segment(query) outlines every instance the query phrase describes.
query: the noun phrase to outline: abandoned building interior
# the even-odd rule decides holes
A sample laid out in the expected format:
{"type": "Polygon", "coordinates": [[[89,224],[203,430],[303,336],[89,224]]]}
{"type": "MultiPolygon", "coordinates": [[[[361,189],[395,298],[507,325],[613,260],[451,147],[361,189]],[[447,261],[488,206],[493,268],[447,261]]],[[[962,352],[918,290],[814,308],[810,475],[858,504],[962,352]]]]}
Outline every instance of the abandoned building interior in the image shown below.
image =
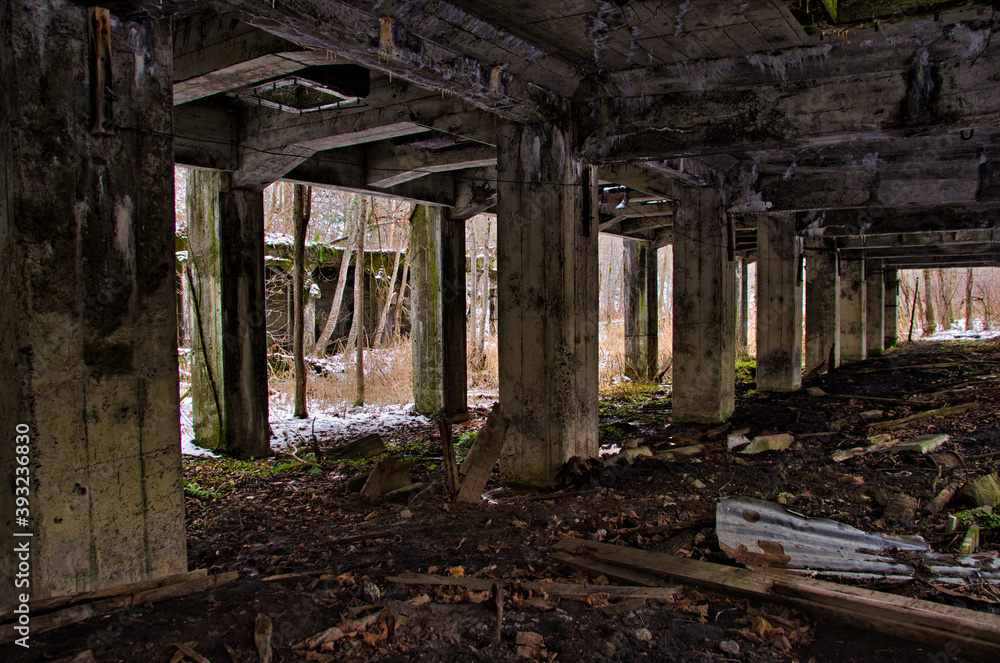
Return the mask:
{"type": "MultiPolygon", "coordinates": [[[[803,383],[863,368],[896,346],[900,270],[1000,266],[995,236],[1000,200],[1000,44],[992,44],[997,3],[924,0],[380,0],[159,0],[117,1],[28,0],[0,3],[0,360],[4,559],[30,541],[30,569],[22,586],[14,560],[0,566],[5,643],[18,639],[16,607],[31,602],[171,578],[212,566],[197,582],[243,568],[214,561],[188,540],[179,434],[178,325],[192,338],[192,391],[198,440],[231,459],[270,457],[265,290],[264,188],[280,180],[412,202],[409,317],[416,410],[442,423],[468,421],[465,221],[479,214],[495,215],[499,404],[479,437],[499,440],[486,470],[490,481],[540,496],[561,488],[568,468],[599,458],[598,237],[607,233],[625,238],[625,353],[639,379],[659,375],[657,249],[673,246],[671,382],[667,422],[709,437],[689,437],[700,455],[721,435],[723,450],[737,403],[736,352],[746,340],[746,263],[757,263],[756,401],[762,413],[817,410],[824,390],[803,383]],[[188,166],[186,264],[177,272],[174,209],[174,165],[188,166]],[[30,475],[24,494],[15,490],[17,478],[30,475]]],[[[635,660],[654,644],[661,660],[835,660],[836,645],[808,656],[798,649],[796,617],[778,617],[788,650],[713,632],[701,658],[678,635],[663,643],[634,615],[670,604],[663,573],[641,592],[609,585],[599,601],[648,601],[607,619],[628,622],[626,640],[595,652],[561,650],[557,627],[504,626],[504,591],[512,615],[533,610],[485,570],[465,592],[494,592],[480,609],[492,650],[472,659],[468,634],[441,641],[427,660],[568,660],[635,660]]],[[[876,658],[880,636],[918,643],[883,660],[999,660],[1000,616],[993,604],[896,603],[846,584],[825,618],[882,635],[855,641],[852,657],[876,658]]],[[[324,627],[371,635],[390,618],[396,634],[417,619],[413,593],[365,624],[285,616],[313,628],[274,645],[274,660],[416,660],[387,635],[306,642],[324,627]]],[[[615,555],[579,527],[582,538],[551,539],[553,555],[593,557],[592,575],[628,587],[641,585],[639,550],[629,571],[612,572],[615,555]]],[[[273,660],[250,607],[244,644],[227,647],[232,660],[273,660]]],[[[755,596],[757,581],[720,575],[702,590],[755,596]]],[[[422,495],[442,519],[466,512],[493,524],[480,502],[470,508],[422,495]]],[[[732,505],[749,524],[792,517],[755,502],[732,505]]],[[[782,600],[807,615],[821,600],[786,582],[782,600]]],[[[164,642],[147,660],[208,660],[164,642]]],[[[977,561],[983,584],[1000,580],[995,538],[991,554],[977,561]]],[[[459,567],[461,541],[449,532],[440,568],[459,567]]],[[[730,513],[712,504],[720,544],[730,513]]],[[[833,428],[796,444],[832,445],[833,428]]],[[[39,660],[15,644],[2,644],[14,660],[39,660]]],[[[651,479],[676,495],[679,473],[651,479]]],[[[399,496],[392,514],[419,521],[399,496]]],[[[488,569],[490,546],[467,544],[488,569]]],[[[517,533],[550,517],[517,518],[517,533]]],[[[991,349],[977,364],[989,384],[991,349]]],[[[385,602],[377,586],[360,604],[385,602]]],[[[759,571],[760,558],[735,560],[759,571]]]]}

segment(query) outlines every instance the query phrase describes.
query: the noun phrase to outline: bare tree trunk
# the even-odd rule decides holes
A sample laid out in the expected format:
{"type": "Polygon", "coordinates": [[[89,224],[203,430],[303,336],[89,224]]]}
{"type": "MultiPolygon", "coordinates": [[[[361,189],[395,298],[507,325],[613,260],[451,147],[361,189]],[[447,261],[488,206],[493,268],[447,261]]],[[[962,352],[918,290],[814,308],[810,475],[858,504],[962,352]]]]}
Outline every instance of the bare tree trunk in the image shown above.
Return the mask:
{"type": "Polygon", "coordinates": [[[973,272],[973,268],[969,267],[966,273],[965,304],[965,330],[970,331],[974,329],[974,309],[972,296],[974,279],[973,272]]]}
{"type": "Polygon", "coordinates": [[[937,330],[934,302],[933,287],[933,272],[929,269],[923,270],[924,278],[924,304],[923,308],[924,320],[923,336],[933,335],[937,330]]]}
{"type": "Polygon", "coordinates": [[[941,302],[941,307],[939,311],[941,318],[941,328],[945,330],[952,328],[955,322],[953,300],[955,287],[953,283],[949,283],[947,278],[943,269],[937,269],[938,282],[939,286],[939,294],[941,302]]]}
{"type": "Polygon", "coordinates": [[[472,237],[470,268],[472,285],[469,301],[469,313],[468,317],[470,333],[470,338],[473,350],[471,359],[474,366],[479,366],[478,347],[478,324],[477,303],[479,287],[478,264],[479,245],[475,219],[469,223],[472,237]]]}
{"type": "MultiPolygon", "coordinates": [[[[314,348],[314,355],[319,356],[324,356],[331,337],[339,321],[345,287],[352,254],[356,248],[356,244],[352,244],[343,254],[337,281],[335,296],[327,320],[314,348]]],[[[347,223],[346,233],[348,237],[359,222],[356,208],[359,203],[358,196],[353,196],[352,201],[345,216],[347,223]]]]}
{"type": "MultiPolygon", "coordinates": [[[[358,233],[357,254],[355,265],[354,315],[353,334],[355,338],[356,348],[356,392],[354,406],[359,407],[365,404],[364,355],[365,336],[364,325],[364,314],[365,310],[364,299],[365,266],[364,253],[364,243],[367,226],[367,216],[362,216],[363,221],[358,233]]],[[[371,212],[374,217],[374,200],[370,199],[371,212]]]]}
{"type": "Polygon", "coordinates": [[[397,339],[401,335],[402,313],[405,294],[405,290],[408,286],[408,274],[410,263],[412,253],[409,246],[407,246],[400,283],[396,305],[394,313],[393,325],[394,333],[397,339]]]}
{"type": "Polygon", "coordinates": [[[293,278],[293,359],[295,379],[295,393],[294,416],[299,419],[308,417],[306,403],[306,379],[304,355],[304,280],[305,239],[311,211],[311,187],[295,184],[293,198],[294,245],[293,278]]]}
{"type": "Polygon", "coordinates": [[[398,273],[402,251],[402,246],[396,250],[392,274],[386,290],[386,299],[380,315],[377,331],[377,336],[374,343],[375,347],[382,347],[389,313],[392,303],[392,296],[395,291],[395,284],[398,273]]]}

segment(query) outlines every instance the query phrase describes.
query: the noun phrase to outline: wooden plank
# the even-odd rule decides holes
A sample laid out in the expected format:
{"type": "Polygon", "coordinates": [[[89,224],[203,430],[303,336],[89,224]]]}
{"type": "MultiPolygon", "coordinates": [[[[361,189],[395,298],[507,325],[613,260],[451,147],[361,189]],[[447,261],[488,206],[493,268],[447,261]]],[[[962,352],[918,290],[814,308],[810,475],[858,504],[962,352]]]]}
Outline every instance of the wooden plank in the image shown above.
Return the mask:
{"type": "Polygon", "coordinates": [[[952,643],[961,650],[961,656],[995,662],[1000,656],[1000,616],[940,604],[876,591],[786,574],[760,572],[577,539],[564,539],[552,547],[556,555],[573,555],[665,577],[677,582],[695,585],[719,592],[772,600],[778,596],[800,609],[873,631],[939,647],[944,643],[952,643]]]}
{"type": "Polygon", "coordinates": [[[654,576],[612,564],[559,552],[551,552],[550,557],[555,561],[590,574],[595,577],[604,576],[615,581],[627,583],[634,585],[653,587],[666,585],[663,581],[654,576]]]}
{"type": "MultiPolygon", "coordinates": [[[[29,610],[32,615],[36,615],[69,605],[123,595],[136,593],[151,589],[189,582],[198,578],[207,577],[207,569],[196,570],[168,576],[156,579],[90,591],[35,600],[29,603],[29,610]]],[[[0,623],[5,622],[12,619],[14,606],[9,606],[0,611],[0,623]]]]}
{"type": "Polygon", "coordinates": [[[365,483],[360,492],[361,498],[366,501],[371,502],[378,500],[382,493],[383,487],[393,470],[396,464],[396,457],[391,454],[379,461],[369,475],[365,483]]]}
{"type": "MultiPolygon", "coordinates": [[[[85,620],[91,617],[106,614],[133,606],[181,597],[223,585],[236,579],[239,575],[236,571],[210,576],[204,575],[204,571],[197,571],[191,580],[160,587],[156,587],[135,592],[124,589],[135,585],[125,586],[117,588],[118,594],[101,600],[73,605],[54,612],[39,615],[32,612],[31,627],[32,635],[45,632],[85,620]]],[[[17,638],[16,621],[0,625],[0,645],[12,642],[17,638]]]]}
{"type": "Polygon", "coordinates": [[[402,584],[451,586],[460,586],[475,591],[486,591],[491,589],[498,583],[505,588],[513,584],[532,591],[544,593],[551,597],[566,598],[580,598],[592,596],[596,594],[607,594],[609,598],[617,599],[632,598],[643,598],[659,600],[669,600],[675,598],[681,589],[675,587],[603,585],[585,585],[577,583],[525,581],[509,581],[481,578],[456,578],[437,575],[417,573],[404,573],[398,576],[388,577],[390,581],[402,584]]]}
{"type": "Polygon", "coordinates": [[[464,477],[461,487],[456,497],[458,502],[478,503],[500,455],[510,422],[501,410],[499,402],[492,409],[486,423],[480,431],[459,471],[464,477]]]}

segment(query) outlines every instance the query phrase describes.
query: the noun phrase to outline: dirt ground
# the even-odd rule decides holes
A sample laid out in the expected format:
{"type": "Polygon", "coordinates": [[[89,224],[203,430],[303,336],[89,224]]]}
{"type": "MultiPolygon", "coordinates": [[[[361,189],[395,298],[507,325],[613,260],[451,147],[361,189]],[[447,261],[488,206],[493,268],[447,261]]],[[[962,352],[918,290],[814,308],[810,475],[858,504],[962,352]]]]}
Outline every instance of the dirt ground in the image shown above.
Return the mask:
{"type": "MultiPolygon", "coordinates": [[[[639,437],[654,452],[697,443],[705,447],[700,455],[673,459],[645,458],[619,472],[592,470],[568,478],[563,490],[545,494],[516,494],[490,484],[492,501],[469,507],[446,499],[436,428],[416,426],[381,432],[386,440],[415,461],[410,475],[424,486],[368,504],[346,488],[347,479],[370,468],[372,461],[312,463],[300,449],[301,464],[287,455],[251,463],[222,460],[185,460],[190,568],[240,572],[238,579],[213,591],[146,606],[37,635],[29,652],[10,646],[0,648],[0,658],[14,663],[57,659],[90,648],[98,661],[167,662],[176,654],[175,642],[184,642],[213,663],[258,660],[253,631],[259,614],[271,618],[275,661],[719,661],[901,661],[959,660],[927,647],[814,620],[776,604],[765,604],[684,588],[672,601],[550,599],[514,585],[504,593],[502,626],[497,640],[497,604],[491,593],[393,583],[387,578],[408,571],[524,581],[546,579],[584,582],[584,576],[549,560],[549,546],[569,535],[732,565],[714,538],[714,512],[720,496],[747,496],[782,502],[804,515],[831,518],[871,531],[923,535],[938,552],[956,552],[963,530],[945,534],[946,518],[967,508],[955,502],[935,516],[920,516],[911,524],[887,520],[883,507],[901,490],[926,504],[950,478],[996,472],[999,458],[968,459],[999,450],[1000,342],[912,343],[869,361],[805,380],[803,390],[789,394],[757,394],[749,381],[740,382],[737,409],[728,427],[670,425],[669,393],[649,390],[602,401],[601,432],[605,447],[639,437]],[[944,432],[952,437],[944,448],[967,459],[956,468],[942,469],[928,456],[873,454],[835,464],[831,452],[863,445],[879,423],[941,407],[967,403],[972,406],[951,415],[922,418],[891,432],[897,438],[944,432]],[[788,432],[797,438],[793,449],[743,456],[727,451],[727,433],[744,427],[750,436],[788,432]],[[293,646],[337,625],[347,633],[327,646],[293,650],[293,646]]],[[[987,587],[972,588],[965,597],[940,591],[931,581],[919,580],[905,584],[867,586],[1000,615],[1000,593],[987,587]]],[[[1000,527],[984,516],[981,550],[1000,552],[1000,527]]],[[[475,411],[472,423],[454,427],[461,456],[468,444],[467,432],[482,426],[486,411],[475,411]]],[[[324,450],[344,441],[322,440],[324,450]]]]}

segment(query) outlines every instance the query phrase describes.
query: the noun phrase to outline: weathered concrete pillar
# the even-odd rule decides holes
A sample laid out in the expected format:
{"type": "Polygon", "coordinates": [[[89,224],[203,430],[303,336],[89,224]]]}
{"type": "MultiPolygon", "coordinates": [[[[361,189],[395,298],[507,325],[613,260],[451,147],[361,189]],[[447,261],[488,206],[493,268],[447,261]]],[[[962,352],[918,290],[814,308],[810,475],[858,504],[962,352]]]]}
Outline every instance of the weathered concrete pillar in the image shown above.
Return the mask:
{"type": "Polygon", "coordinates": [[[732,414],[735,402],[735,266],[728,258],[728,236],[719,192],[713,187],[685,188],[675,215],[673,333],[673,421],[713,423],[726,420],[732,414]]]}
{"type": "Polygon", "coordinates": [[[867,311],[866,306],[866,289],[863,260],[840,260],[840,309],[841,318],[840,335],[841,357],[843,362],[861,361],[867,358],[866,324],[867,311]]]}
{"type": "Polygon", "coordinates": [[[442,208],[416,205],[410,219],[412,256],[410,265],[411,303],[412,382],[415,406],[420,413],[433,416],[444,416],[451,420],[467,418],[467,387],[465,233],[463,224],[449,220],[442,208]]]}
{"type": "Polygon", "coordinates": [[[24,593],[32,600],[155,578],[187,570],[179,433],[171,113],[171,23],[133,16],[127,20],[73,3],[43,1],[0,4],[0,118],[0,372],[0,538],[6,548],[0,568],[0,605],[11,605],[24,593]],[[87,41],[90,17],[109,30],[107,65],[115,75],[95,96],[111,103],[113,115],[98,127],[115,133],[94,133],[96,117],[89,105],[94,80],[88,67],[94,50],[87,41]],[[15,545],[27,546],[30,570],[15,584],[15,545]]]}
{"type": "Polygon", "coordinates": [[[500,121],[498,129],[498,328],[501,408],[512,419],[501,458],[501,476],[511,483],[550,485],[566,460],[574,456],[595,457],[598,453],[598,237],[595,171],[570,158],[572,135],[555,123],[532,126],[500,121]]]}
{"type": "Polygon", "coordinates": [[[756,379],[758,391],[792,391],[801,387],[802,367],[802,312],[801,243],[796,234],[794,213],[760,215],[758,223],[757,309],[757,348],[756,379]]]}
{"type": "Polygon", "coordinates": [[[748,356],[749,294],[748,263],[746,258],[736,257],[736,278],[737,282],[736,289],[737,296],[736,301],[736,347],[735,351],[738,358],[744,358],[748,356]]]}
{"type": "Polygon", "coordinates": [[[885,290],[882,269],[882,260],[865,260],[866,302],[866,348],[867,356],[878,356],[885,350],[884,297],[885,290]]]}
{"type": "Polygon", "coordinates": [[[268,422],[266,335],[264,292],[263,192],[255,190],[227,190],[227,174],[211,171],[191,170],[188,182],[188,259],[186,278],[189,284],[192,327],[191,357],[193,422],[196,443],[206,448],[241,458],[270,456],[270,430],[268,422]]]}
{"type": "Polygon", "coordinates": [[[658,319],[657,262],[656,251],[648,241],[625,239],[623,243],[624,249],[624,274],[623,283],[625,354],[625,374],[634,379],[653,379],[658,371],[658,319]]]}
{"type": "Polygon", "coordinates": [[[840,339],[841,320],[840,305],[840,279],[838,269],[838,255],[834,249],[829,251],[818,251],[809,253],[806,264],[806,371],[819,370],[823,372],[825,368],[835,368],[840,365],[841,358],[840,339]]]}
{"type": "Polygon", "coordinates": [[[883,267],[884,285],[884,340],[886,349],[894,347],[898,344],[898,298],[899,284],[898,269],[894,267],[883,267]]]}

